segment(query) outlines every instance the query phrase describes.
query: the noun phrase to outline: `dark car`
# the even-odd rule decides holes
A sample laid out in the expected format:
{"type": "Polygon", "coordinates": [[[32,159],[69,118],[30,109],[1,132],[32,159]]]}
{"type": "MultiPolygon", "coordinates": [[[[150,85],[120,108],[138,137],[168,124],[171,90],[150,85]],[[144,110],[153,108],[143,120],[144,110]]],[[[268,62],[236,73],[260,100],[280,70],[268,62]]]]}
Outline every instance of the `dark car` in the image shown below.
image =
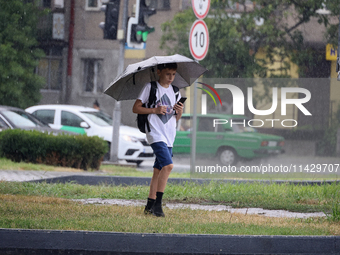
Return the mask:
{"type": "Polygon", "coordinates": [[[35,117],[31,114],[19,108],[8,106],[4,106],[0,105],[0,131],[7,129],[17,129],[15,128],[30,130],[37,130],[43,132],[47,132],[51,133],[56,134],[60,133],[75,134],[75,133],[53,129],[35,117]]]}

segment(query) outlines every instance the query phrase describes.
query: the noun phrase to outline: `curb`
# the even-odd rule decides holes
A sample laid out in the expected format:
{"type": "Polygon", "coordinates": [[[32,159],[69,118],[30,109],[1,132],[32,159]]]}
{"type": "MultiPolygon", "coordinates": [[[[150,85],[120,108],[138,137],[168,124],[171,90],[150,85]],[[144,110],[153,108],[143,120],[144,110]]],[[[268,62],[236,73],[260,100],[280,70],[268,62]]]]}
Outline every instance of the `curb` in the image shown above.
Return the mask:
{"type": "MultiPolygon", "coordinates": [[[[150,185],[151,177],[135,177],[113,176],[95,176],[73,175],[60,177],[50,178],[28,181],[31,182],[40,182],[53,183],[66,183],[73,182],[82,185],[100,185],[104,184],[109,185],[128,185],[126,186],[135,185],[150,185]]],[[[203,184],[207,184],[211,182],[216,182],[237,184],[242,183],[254,183],[269,184],[273,183],[280,184],[285,184],[283,183],[298,185],[316,185],[327,184],[340,183],[340,181],[288,181],[278,180],[274,181],[258,180],[241,180],[225,179],[221,180],[211,179],[187,178],[169,178],[167,183],[177,184],[188,183],[203,184]]]]}
{"type": "Polygon", "coordinates": [[[340,236],[246,236],[224,235],[204,235],[160,234],[126,233],[104,232],[76,231],[42,230],[0,229],[0,253],[21,255],[22,254],[109,254],[145,254],[162,255],[179,254],[183,255],[196,254],[294,254],[340,254],[340,236]]]}

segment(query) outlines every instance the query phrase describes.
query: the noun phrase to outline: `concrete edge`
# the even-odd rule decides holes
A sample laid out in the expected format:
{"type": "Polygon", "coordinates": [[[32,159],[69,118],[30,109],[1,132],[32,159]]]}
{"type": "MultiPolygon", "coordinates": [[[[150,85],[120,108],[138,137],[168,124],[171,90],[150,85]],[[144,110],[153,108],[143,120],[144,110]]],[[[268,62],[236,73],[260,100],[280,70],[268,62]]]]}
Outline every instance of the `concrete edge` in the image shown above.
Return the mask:
{"type": "Polygon", "coordinates": [[[228,235],[158,234],[128,233],[105,232],[83,231],[37,230],[11,229],[0,229],[0,252],[16,252],[15,254],[59,254],[61,250],[66,254],[74,254],[71,252],[82,252],[81,254],[158,254],[166,255],[171,254],[284,254],[339,254],[340,250],[340,236],[244,236],[228,235]]]}
{"type": "MultiPolygon", "coordinates": [[[[31,182],[62,183],[66,183],[73,182],[82,185],[100,185],[104,184],[109,185],[128,185],[126,186],[134,185],[150,185],[151,177],[136,177],[114,176],[97,176],[73,175],[67,176],[50,178],[28,181],[31,182]]],[[[280,184],[286,183],[298,185],[316,185],[327,184],[340,183],[340,181],[293,181],[275,180],[271,181],[267,180],[245,180],[223,179],[210,179],[188,178],[169,178],[167,183],[178,184],[186,183],[207,184],[213,182],[231,183],[235,184],[242,183],[254,183],[269,184],[273,183],[280,184]]]]}

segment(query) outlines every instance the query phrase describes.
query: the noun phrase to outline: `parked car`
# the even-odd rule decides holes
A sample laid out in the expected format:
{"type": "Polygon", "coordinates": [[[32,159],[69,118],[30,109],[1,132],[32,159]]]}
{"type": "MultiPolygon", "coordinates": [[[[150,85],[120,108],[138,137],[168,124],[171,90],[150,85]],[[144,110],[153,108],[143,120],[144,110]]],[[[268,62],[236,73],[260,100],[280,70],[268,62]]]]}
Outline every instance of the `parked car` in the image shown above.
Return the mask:
{"type": "MultiPolygon", "coordinates": [[[[39,105],[27,108],[26,111],[32,114],[44,122],[48,123],[50,127],[57,129],[70,131],[88,135],[89,136],[97,136],[101,137],[108,142],[109,149],[111,145],[113,128],[112,125],[112,118],[107,114],[94,108],[72,105],[39,105]]],[[[154,155],[151,146],[147,143],[145,134],[141,133],[137,128],[121,125],[118,149],[118,158],[139,165],[145,160],[154,160],[154,155]]],[[[108,160],[110,155],[110,151],[105,155],[104,160],[108,160]]]]}
{"type": "MultiPolygon", "coordinates": [[[[251,159],[260,158],[283,153],[284,138],[280,136],[259,133],[256,129],[247,125],[248,121],[244,121],[245,125],[236,123],[243,123],[243,120],[248,120],[245,116],[214,114],[197,115],[196,147],[196,153],[201,155],[214,156],[218,157],[221,164],[226,165],[235,165],[240,159],[251,159]],[[231,120],[234,121],[234,125],[231,125],[231,120]]],[[[191,147],[191,116],[187,114],[183,114],[177,125],[177,132],[173,150],[173,154],[181,154],[190,153],[191,147]]]]}
{"type": "Polygon", "coordinates": [[[71,132],[66,131],[62,131],[53,129],[29,113],[19,108],[8,106],[4,106],[0,105],[0,131],[7,129],[17,129],[15,128],[30,130],[35,130],[57,134],[59,133],[76,134],[71,132]]]}

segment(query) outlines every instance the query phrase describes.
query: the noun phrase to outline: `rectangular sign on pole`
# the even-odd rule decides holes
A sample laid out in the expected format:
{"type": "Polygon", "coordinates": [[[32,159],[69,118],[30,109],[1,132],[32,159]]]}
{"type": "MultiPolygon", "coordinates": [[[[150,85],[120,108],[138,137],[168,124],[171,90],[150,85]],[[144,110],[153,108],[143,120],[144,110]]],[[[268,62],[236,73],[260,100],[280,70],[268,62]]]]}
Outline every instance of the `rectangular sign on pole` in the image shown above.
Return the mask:
{"type": "Polygon", "coordinates": [[[334,48],[331,44],[327,44],[326,47],[326,60],[332,61],[336,61],[337,59],[337,48],[334,48]]]}

